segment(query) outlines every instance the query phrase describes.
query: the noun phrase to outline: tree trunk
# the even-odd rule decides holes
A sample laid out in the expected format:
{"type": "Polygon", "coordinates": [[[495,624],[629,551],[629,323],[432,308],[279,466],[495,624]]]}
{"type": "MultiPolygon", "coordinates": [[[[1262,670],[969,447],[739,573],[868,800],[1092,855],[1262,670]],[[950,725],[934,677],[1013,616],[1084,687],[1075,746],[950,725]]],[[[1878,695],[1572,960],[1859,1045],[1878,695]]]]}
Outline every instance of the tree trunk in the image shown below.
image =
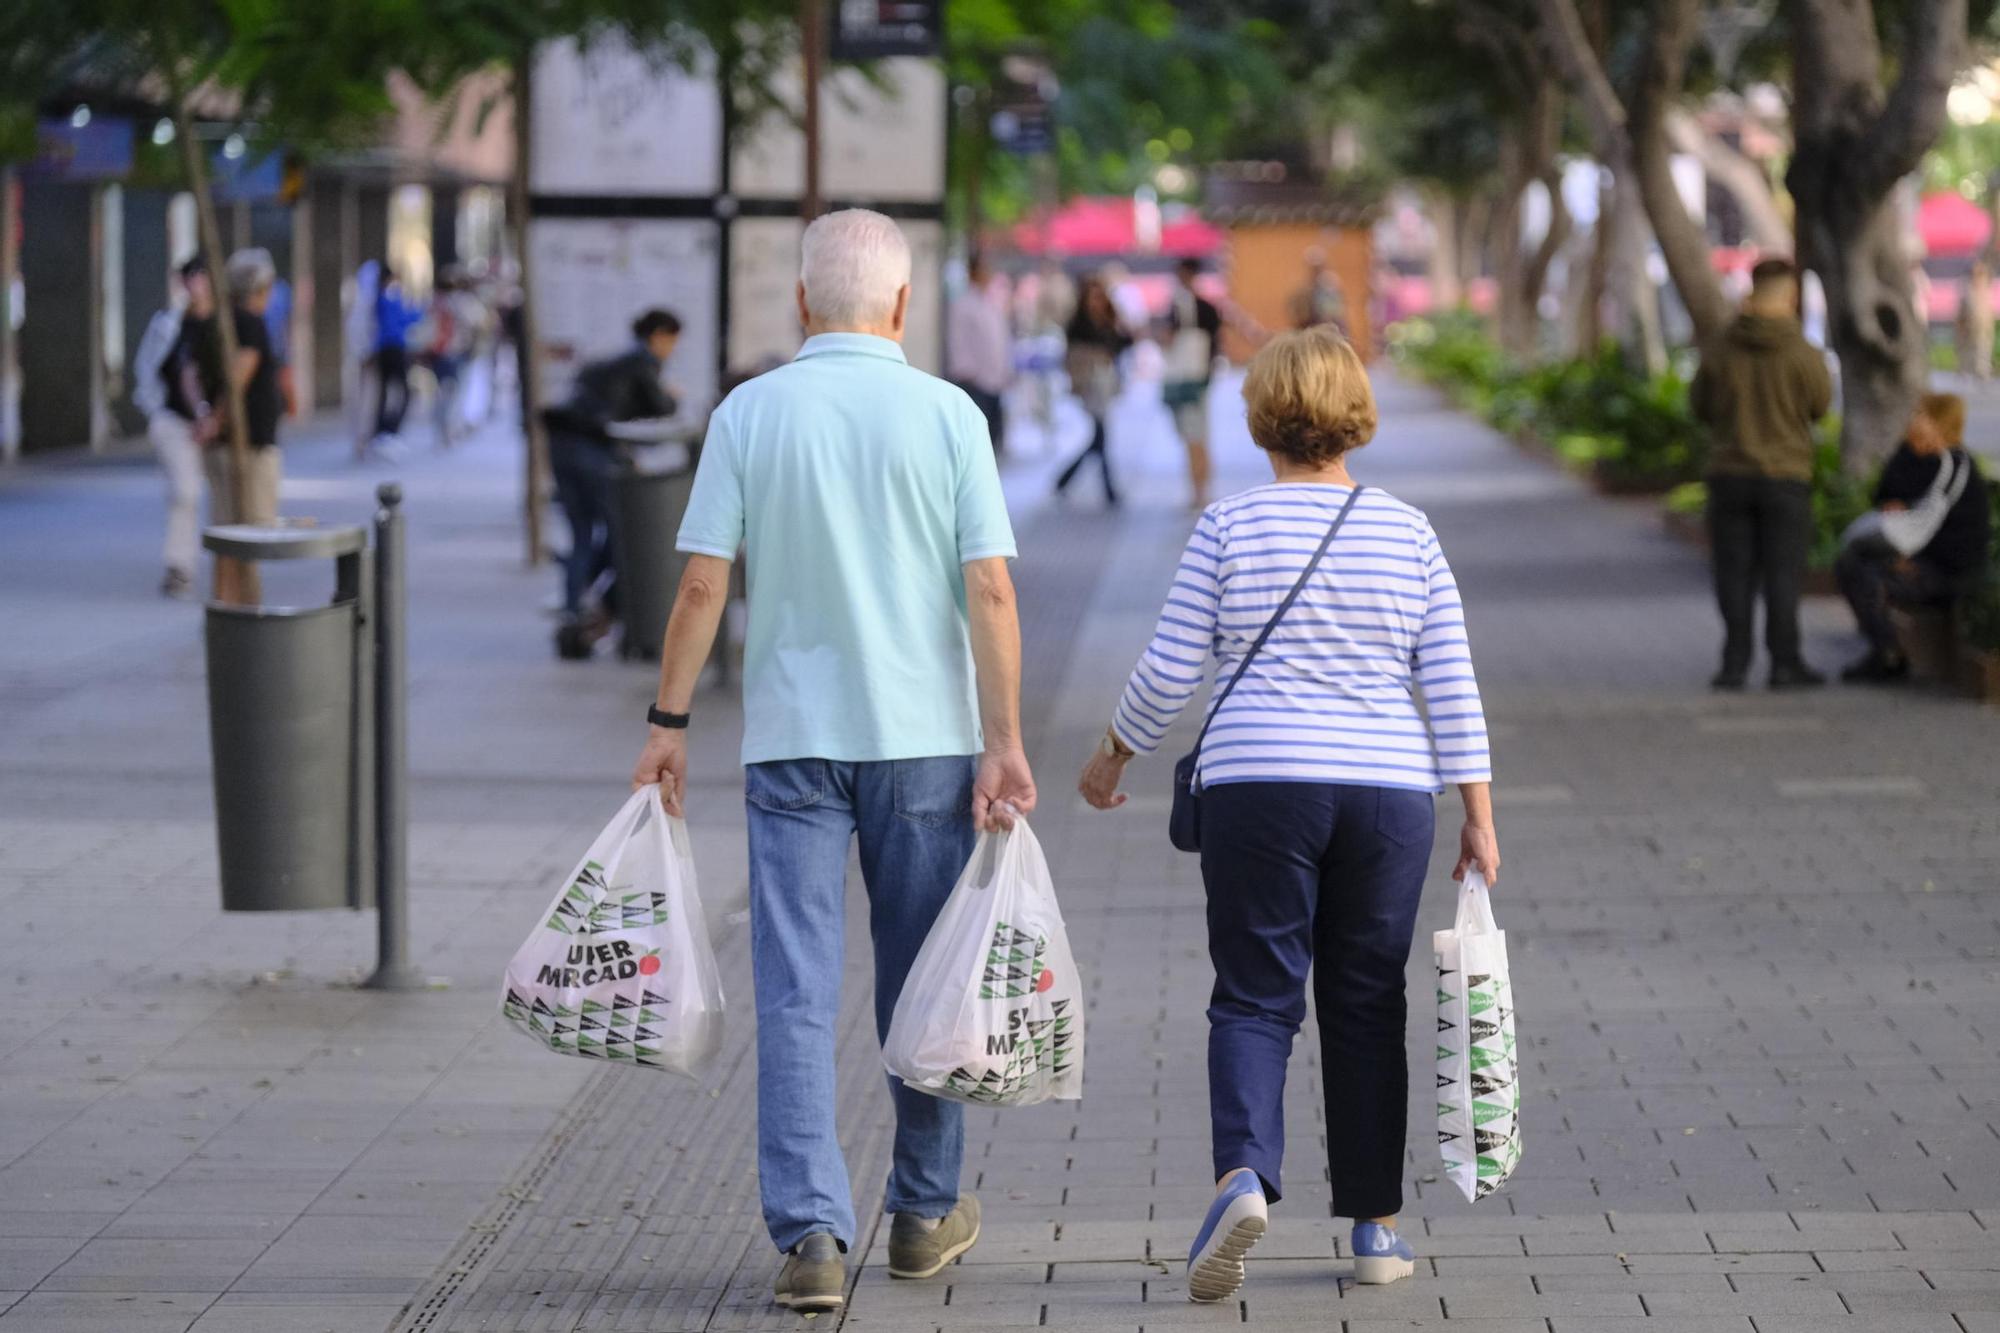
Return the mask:
{"type": "Polygon", "coordinates": [[[1570,220],[1561,195],[1561,173],[1556,161],[1562,125],[1563,101],[1551,84],[1538,84],[1529,105],[1517,121],[1503,128],[1501,143],[1502,194],[1496,216],[1494,245],[1499,294],[1499,323],[1502,346],[1519,361],[1536,359],[1540,342],[1540,301],[1550,266],[1569,234],[1570,220]],[[1549,213],[1547,229],[1533,254],[1523,253],[1522,211],[1530,188],[1539,181],[1547,192],[1549,213]]]}
{"type": "MultiPolygon", "coordinates": [[[[228,482],[233,508],[240,520],[248,509],[250,440],[244,386],[239,382],[236,367],[239,345],[236,337],[234,301],[228,280],[226,251],[212,195],[206,160],[196,137],[186,93],[176,87],[172,92],[173,116],[189,190],[195,203],[199,246],[208,272],[215,309],[215,322],[223,373],[225,447],[229,452],[228,482]]],[[[261,600],[261,578],[254,564],[218,554],[214,563],[213,593],[217,601],[246,604],[261,600]]]]}
{"type": "Polygon", "coordinates": [[[1497,293],[1497,327],[1501,348],[1515,361],[1526,361],[1532,357],[1536,335],[1534,315],[1525,289],[1526,266],[1522,250],[1524,197],[1533,179],[1523,127],[1510,126],[1503,129],[1500,148],[1501,168],[1501,192],[1495,202],[1491,232],[1494,275],[1497,293]]]}
{"type": "Polygon", "coordinates": [[[1462,299],[1467,306],[1472,304],[1474,284],[1485,274],[1484,259],[1493,217],[1493,204],[1489,197],[1474,195],[1461,200],[1457,228],[1458,255],[1457,261],[1462,287],[1462,299]]]}
{"type": "Polygon", "coordinates": [[[512,73],[515,162],[509,189],[508,212],[521,291],[518,331],[523,344],[516,357],[521,373],[520,395],[524,449],[523,513],[526,563],[535,567],[544,557],[543,521],[547,505],[546,480],[549,474],[549,443],[541,417],[540,358],[535,315],[534,286],[530,244],[530,218],[532,135],[532,69],[536,53],[532,46],[516,58],[512,73]]]}
{"type": "Polygon", "coordinates": [[[1827,301],[1829,341],[1841,367],[1843,460],[1851,471],[1862,471],[1893,451],[1929,375],[1927,325],[1916,309],[1912,265],[1893,195],[1877,200],[1871,208],[1854,199],[1829,201],[1808,212],[1802,208],[1801,242],[1808,266],[1819,274],[1827,301]]]}
{"type": "Polygon", "coordinates": [[[1619,177],[1614,185],[1610,266],[1607,277],[1617,321],[1613,326],[1630,362],[1649,373],[1659,373],[1667,364],[1657,289],[1647,269],[1647,218],[1636,182],[1619,177]]]}
{"type": "Polygon", "coordinates": [[[1928,332],[1916,304],[1911,268],[1893,193],[1934,143],[1944,121],[1946,99],[1966,41],[1966,0],[1935,0],[1912,7],[1895,86],[1885,94],[1880,84],[1883,62],[1872,5],[1854,0],[1789,0],[1788,15],[1793,45],[1796,148],[1787,179],[1798,210],[1800,262],[1818,274],[1826,294],[1829,338],[1842,366],[1842,461],[1851,472],[1861,472],[1892,450],[1928,377],[1928,332]]]}
{"type": "Polygon", "coordinates": [[[1686,58],[1697,31],[1699,0],[1662,0],[1648,9],[1640,78],[1628,102],[1620,98],[1606,73],[1603,59],[1573,0],[1540,0],[1544,40],[1578,92],[1599,158],[1621,179],[1633,182],[1673,280],[1700,339],[1705,339],[1724,328],[1732,313],[1711,265],[1705,230],[1687,211],[1673,179],[1665,120],[1684,83],[1686,58]]]}
{"type": "Polygon", "coordinates": [[[1638,190],[1673,284],[1691,320],[1697,342],[1704,344],[1722,332],[1734,314],[1713,266],[1705,226],[1689,213],[1674,178],[1666,121],[1684,87],[1687,55],[1696,35],[1700,9],[1699,0],[1662,0],[1651,8],[1641,79],[1630,103],[1629,134],[1638,190]]]}
{"type": "Polygon", "coordinates": [[[1443,191],[1428,190],[1427,204],[1433,227],[1433,240],[1429,263],[1433,309],[1438,310],[1454,310],[1463,303],[1463,287],[1459,265],[1458,201],[1443,191]]]}
{"type": "Polygon", "coordinates": [[[1775,190],[1763,167],[1721,140],[1683,110],[1671,110],[1666,123],[1669,138],[1677,151],[1697,158],[1713,181],[1723,187],[1738,204],[1754,245],[1765,254],[1789,255],[1795,240],[1793,227],[1780,210],[1775,190]]]}

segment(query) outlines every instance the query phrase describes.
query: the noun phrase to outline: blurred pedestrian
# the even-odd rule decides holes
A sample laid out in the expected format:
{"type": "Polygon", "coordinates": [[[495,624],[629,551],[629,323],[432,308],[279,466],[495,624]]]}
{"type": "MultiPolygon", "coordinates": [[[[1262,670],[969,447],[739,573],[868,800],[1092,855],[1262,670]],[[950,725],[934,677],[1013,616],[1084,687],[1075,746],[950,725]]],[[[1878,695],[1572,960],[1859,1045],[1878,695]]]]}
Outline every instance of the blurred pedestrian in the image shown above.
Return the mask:
{"type": "Polygon", "coordinates": [[[158,456],[167,482],[167,519],[163,550],[162,595],[183,599],[193,596],[204,469],[197,427],[210,412],[206,385],[220,382],[213,289],[204,261],[198,256],[185,261],[178,270],[179,301],[155,313],[144,332],[134,360],[133,402],[145,418],[148,439],[158,456]]]}
{"type": "Polygon", "coordinates": [[[1060,474],[1055,485],[1056,495],[1063,495],[1085,463],[1094,459],[1100,469],[1107,506],[1116,507],[1119,501],[1107,448],[1107,417],[1120,388],[1119,359],[1133,341],[1124,328],[1103,278],[1094,274],[1083,281],[1076,310],[1066,330],[1065,363],[1071,387],[1091,421],[1091,436],[1085,448],[1060,474]]]}
{"type": "Polygon", "coordinates": [[[1869,646],[1865,655],[1842,671],[1844,681],[1879,685],[1907,679],[1911,669],[1890,614],[1891,607],[1945,607],[1977,589],[1989,565],[1992,517],[1986,479],[1963,443],[1966,412],[1964,399],[1948,393],[1923,396],[1898,449],[1887,461],[1875,489],[1872,512],[1849,529],[1835,567],[1839,585],[1869,646]]]}
{"type": "Polygon", "coordinates": [[[1798,318],[1798,272],[1788,260],[1770,257],[1753,267],[1751,291],[1734,322],[1704,351],[1689,394],[1694,415],[1709,429],[1712,445],[1708,481],[1708,518],[1716,595],[1726,631],[1721,667],[1711,682],[1714,689],[1734,691],[1745,687],[1752,658],[1755,608],[1760,589],[1764,602],[1771,689],[1823,686],[1825,678],[1805,663],[1801,646],[1799,607],[1814,530],[1811,488],[1815,423],[1829,411],[1833,386],[1823,356],[1805,340],[1798,318]]]}
{"type": "Polygon", "coordinates": [[[975,253],[968,259],[966,288],[951,302],[947,340],[947,378],[964,390],[985,417],[993,449],[1000,450],[1004,439],[1003,396],[1013,375],[1013,347],[1006,311],[990,292],[991,273],[982,255],[975,253]]]}
{"type": "Polygon", "coordinates": [[[1433,841],[1435,794],[1456,783],[1465,809],[1454,879],[1476,867],[1490,884],[1501,867],[1492,811],[1487,733],[1457,584],[1424,514],[1350,477],[1346,457],[1373,437],[1378,413],[1363,363],[1337,331],[1319,326],[1273,339],[1250,363],[1243,389],[1251,437],[1268,455],[1277,480],[1209,506],[1189,541],[1167,606],[1078,788],[1093,808],[1115,808],[1126,763],[1157,748],[1200,687],[1211,655],[1218,684],[1196,747],[1200,853],[1215,982],[1209,1009],[1208,1075],[1215,1195],[1188,1255],[1189,1297],[1206,1303],[1232,1296],[1244,1281],[1243,1255],[1265,1232],[1268,1204],[1281,1198],[1286,1068],[1312,989],[1318,1014],[1333,1214],[1351,1219],[1356,1279],[1363,1284],[1390,1283],[1414,1273],[1415,1250],[1398,1235],[1409,1101],[1405,975],[1433,841]]]}
{"type": "Polygon", "coordinates": [[[1325,250],[1314,245],[1304,253],[1305,280],[1290,298],[1289,307],[1294,329],[1303,329],[1321,325],[1331,325],[1347,335],[1345,296],[1336,276],[1329,270],[1325,250]]]}
{"type": "Polygon", "coordinates": [[[608,429],[615,424],[673,416],[678,405],[661,378],[681,334],[680,320],[668,310],[647,310],[632,324],[633,346],[622,354],[586,365],[579,373],[567,401],[545,413],[556,492],[571,531],[571,545],[563,566],[563,605],[566,622],[557,635],[558,653],[567,658],[585,658],[617,609],[615,553],[612,537],[614,477],[628,450],[608,429]],[[595,610],[586,604],[594,590],[599,604],[595,610]]]}
{"type": "Polygon", "coordinates": [[[393,267],[386,270],[375,303],[373,362],[377,380],[377,406],[373,444],[377,452],[394,457],[400,450],[400,435],[409,404],[411,359],[410,338],[423,313],[408,297],[399,273],[393,267]]]}
{"type": "Polygon", "coordinates": [[[449,448],[455,441],[464,423],[461,411],[461,383],[483,336],[488,314],[462,270],[452,265],[441,275],[422,326],[424,337],[423,361],[431,374],[435,388],[433,411],[437,447],[449,448]]]}
{"type": "Polygon", "coordinates": [[[1223,320],[1216,306],[1195,290],[1202,269],[1198,260],[1184,257],[1176,266],[1177,281],[1168,313],[1168,339],[1163,397],[1187,452],[1192,508],[1198,511],[1207,505],[1211,471],[1208,443],[1207,396],[1223,320]]]}
{"type": "MultiPolygon", "coordinates": [[[[724,613],[732,561],[744,552],[751,586],[743,697],[757,1059],[758,1185],[769,1236],[786,1258],[774,1288],[777,1303],[800,1313],[831,1312],[845,1305],[845,1255],[863,1236],[835,1125],[836,1039],[848,857],[856,839],[871,910],[877,1038],[884,1037],[909,969],[972,852],[977,829],[1009,826],[1036,803],[1019,725],[1020,627],[1007,563],[1017,551],[983,421],[961,390],[907,366],[901,346],[911,299],[911,251],[894,221],[868,210],[823,214],[805,229],[797,304],[807,337],[793,361],[741,385],[714,411],[678,544],[689,560],[665,635],[649,739],[634,771],[635,784],[658,783],[668,812],[682,814],[688,779],[687,716],[724,613]]],[[[896,1124],[887,1190],[887,1269],[892,1278],[929,1279],[970,1249],[979,1236],[979,1201],[962,1190],[964,1108],[889,1079],[896,1124]]]]}

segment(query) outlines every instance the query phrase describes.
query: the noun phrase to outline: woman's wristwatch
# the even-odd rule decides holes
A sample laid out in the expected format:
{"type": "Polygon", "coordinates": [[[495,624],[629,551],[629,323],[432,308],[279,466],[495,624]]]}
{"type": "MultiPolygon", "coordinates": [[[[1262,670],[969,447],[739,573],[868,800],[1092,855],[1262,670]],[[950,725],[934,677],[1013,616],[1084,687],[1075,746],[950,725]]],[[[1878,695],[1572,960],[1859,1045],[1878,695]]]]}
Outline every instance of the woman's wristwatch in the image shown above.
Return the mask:
{"type": "Polygon", "coordinates": [[[1106,757],[1123,760],[1128,760],[1134,757],[1136,752],[1122,741],[1111,728],[1107,727],[1106,731],[1100,742],[1100,750],[1106,757]]]}

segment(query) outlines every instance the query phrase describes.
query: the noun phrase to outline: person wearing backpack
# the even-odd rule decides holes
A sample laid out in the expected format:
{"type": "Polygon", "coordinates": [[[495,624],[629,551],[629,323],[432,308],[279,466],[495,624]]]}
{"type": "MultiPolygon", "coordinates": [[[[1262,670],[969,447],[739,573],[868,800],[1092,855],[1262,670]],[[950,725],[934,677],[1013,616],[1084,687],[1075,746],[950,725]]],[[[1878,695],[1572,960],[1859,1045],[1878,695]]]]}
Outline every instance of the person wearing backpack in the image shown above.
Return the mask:
{"type": "Polygon", "coordinates": [[[1216,1193],[1187,1256],[1189,1299],[1220,1302],[1242,1286],[1244,1254],[1265,1234],[1268,1204],[1281,1199],[1286,1067],[1313,988],[1319,1027],[1333,1214],[1351,1219],[1356,1281],[1379,1285],[1412,1275],[1416,1252],[1398,1232],[1409,1102],[1405,973],[1433,843],[1436,794],[1455,783],[1465,806],[1454,879],[1476,868],[1492,884],[1501,866],[1492,812],[1487,734],[1458,587],[1425,514],[1349,476],[1346,456],[1372,438],[1378,413],[1361,359],[1331,324],[1278,335],[1250,362],[1243,388],[1250,435],[1271,461],[1276,480],[1208,506],[1192,535],[1150,642],[1078,787],[1093,808],[1115,809],[1126,763],[1158,748],[1199,689],[1212,656],[1218,684],[1176,805],[1175,846],[1200,851],[1215,983],[1208,1012],[1210,1113],[1216,1193]]]}
{"type": "Polygon", "coordinates": [[[678,405],[660,377],[679,339],[681,323],[670,311],[655,309],[643,313],[632,325],[634,345],[622,354],[590,363],[579,372],[566,402],[544,412],[558,501],[571,528],[571,546],[563,567],[564,624],[557,637],[559,654],[567,658],[587,658],[590,644],[608,627],[608,614],[616,608],[615,550],[612,539],[613,481],[626,449],[607,431],[611,424],[673,416],[678,405]],[[602,613],[586,618],[586,596],[601,582],[602,613]]]}
{"type": "Polygon", "coordinates": [[[148,324],[134,358],[132,400],[145,419],[148,439],[160,460],[167,482],[167,518],[163,549],[162,595],[179,600],[193,597],[204,467],[200,425],[211,413],[203,385],[220,381],[220,366],[215,361],[216,341],[212,333],[215,310],[213,292],[204,262],[197,256],[181,264],[178,275],[183,301],[157,311],[148,324]]]}

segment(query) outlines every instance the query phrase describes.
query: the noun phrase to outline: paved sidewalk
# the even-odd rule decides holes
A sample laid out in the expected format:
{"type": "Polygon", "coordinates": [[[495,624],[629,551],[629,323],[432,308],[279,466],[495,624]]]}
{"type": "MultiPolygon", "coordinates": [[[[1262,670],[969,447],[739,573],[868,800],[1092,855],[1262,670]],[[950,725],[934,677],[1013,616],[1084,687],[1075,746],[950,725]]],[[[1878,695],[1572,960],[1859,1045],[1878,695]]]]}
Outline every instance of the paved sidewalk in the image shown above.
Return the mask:
{"type": "MultiPolygon", "coordinates": [[[[1346,1291],[1322,1173],[1316,1042],[1308,1031],[1293,1070],[1291,1185],[1238,1304],[1190,1307],[1178,1271],[1209,1186],[1202,1015],[1208,981],[1196,867],[1164,843],[1166,761],[1134,770],[1134,801],[1112,816],[1083,810],[1070,787],[1151,621],[1187,527],[1148,405],[1130,403],[1113,442],[1133,495],[1116,518],[1038,498],[1053,459],[1022,463],[1009,480],[1023,531],[1031,732],[1045,804],[1037,821],[1092,990],[1086,1101],[974,1116],[967,1177],[987,1205],[986,1237],[946,1282],[890,1283],[877,1245],[862,1253],[847,1329],[1128,1329],[1220,1322],[1270,1329],[1668,1330],[2000,1330],[2000,952],[1993,714],[1927,696],[1707,697],[1715,628],[1701,568],[1644,507],[1599,500],[1418,392],[1384,383],[1384,433],[1356,470],[1431,512],[1464,585],[1496,736],[1505,874],[1497,904],[1513,942],[1530,1106],[1526,1161],[1506,1191],[1473,1209],[1437,1180],[1424,1075],[1429,959],[1412,960],[1411,1232],[1426,1260],[1416,1280],[1387,1290],[1346,1291]]],[[[413,547],[417,928],[422,958],[451,988],[399,998],[345,988],[370,955],[370,917],[223,917],[215,908],[197,615],[149,600],[156,482],[144,470],[39,470],[0,484],[0,562],[37,577],[0,588],[0,662],[0,900],[16,929],[0,940],[13,1022],[0,1038],[0,1292],[0,1333],[22,1330],[794,1329],[766,1300],[776,1262],[756,1218],[746,968],[740,939],[723,952],[734,1010],[726,1050],[704,1085],[551,1058],[496,1025],[490,980],[558,876],[616,802],[650,680],[642,667],[555,664],[536,612],[554,577],[518,568],[512,453],[498,439],[406,468],[413,547]]],[[[888,1109],[867,1019],[865,938],[851,929],[841,1110],[863,1216],[878,1206],[888,1109]]],[[[728,703],[704,698],[695,833],[705,880],[741,880],[741,819],[728,703]]],[[[360,517],[373,476],[300,449],[287,507],[360,517]]],[[[1847,647],[1835,607],[1812,608],[1813,649],[1830,663],[1847,647]]],[[[1450,915],[1443,838],[1422,929],[1450,915]]],[[[1236,438],[1221,452],[1239,483],[1255,463],[1236,438]]]]}

